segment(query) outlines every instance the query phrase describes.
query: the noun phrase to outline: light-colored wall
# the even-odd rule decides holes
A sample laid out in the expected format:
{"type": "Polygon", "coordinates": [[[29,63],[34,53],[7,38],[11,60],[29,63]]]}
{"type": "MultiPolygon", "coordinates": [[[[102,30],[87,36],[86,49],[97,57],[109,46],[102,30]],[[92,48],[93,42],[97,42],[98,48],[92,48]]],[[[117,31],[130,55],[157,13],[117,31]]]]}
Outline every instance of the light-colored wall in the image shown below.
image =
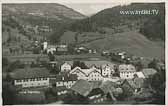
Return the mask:
{"type": "Polygon", "coordinates": [[[63,86],[64,86],[69,89],[70,88],[74,85],[76,81],[58,81],[60,82],[56,82],[56,87],[63,86]]]}
{"type": "Polygon", "coordinates": [[[71,69],[71,65],[65,63],[65,65],[64,63],[61,67],[61,72],[70,71],[71,69]]]}
{"type": "Polygon", "coordinates": [[[14,80],[14,85],[22,85],[23,88],[29,87],[33,87],[44,86],[49,86],[49,78],[43,79],[42,77],[41,80],[38,81],[37,78],[33,78],[34,80],[29,79],[25,80],[21,79],[18,83],[18,80],[14,80]]]}
{"type": "Polygon", "coordinates": [[[114,72],[114,71],[111,67],[107,67],[103,69],[102,70],[102,74],[103,76],[107,76],[110,77],[112,72],[113,74],[114,72]]]}
{"type": "Polygon", "coordinates": [[[44,42],[43,45],[43,50],[46,50],[47,48],[47,42],[44,42]]]}
{"type": "Polygon", "coordinates": [[[120,75],[121,79],[130,79],[134,78],[134,74],[137,72],[120,72],[120,75]]]}
{"type": "Polygon", "coordinates": [[[88,77],[88,80],[91,81],[99,81],[103,79],[103,78],[100,73],[96,72],[92,72],[88,77]]]}

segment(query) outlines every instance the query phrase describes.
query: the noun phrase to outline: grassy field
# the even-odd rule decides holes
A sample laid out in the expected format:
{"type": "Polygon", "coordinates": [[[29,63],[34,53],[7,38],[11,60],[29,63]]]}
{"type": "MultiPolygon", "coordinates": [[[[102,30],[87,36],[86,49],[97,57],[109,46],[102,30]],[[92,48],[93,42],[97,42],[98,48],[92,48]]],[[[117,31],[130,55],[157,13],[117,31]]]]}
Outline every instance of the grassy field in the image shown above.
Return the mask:
{"type": "MultiPolygon", "coordinates": [[[[104,39],[100,39],[94,40],[90,42],[86,42],[81,44],[82,45],[90,48],[97,49],[100,53],[103,50],[109,50],[113,52],[120,51],[125,51],[130,54],[143,57],[148,59],[153,58],[165,59],[164,58],[164,43],[160,43],[148,40],[145,36],[137,32],[129,31],[131,32],[127,32],[112,34],[108,33],[101,35],[106,37],[104,39]]],[[[67,39],[73,39],[72,32],[69,35],[66,33],[67,38],[66,39],[70,42],[72,41],[67,39]]],[[[85,33],[85,35],[86,37],[88,33],[85,33]]],[[[89,40],[92,37],[88,37],[89,40]]],[[[99,33],[98,36],[96,37],[100,37],[99,33]]],[[[95,36],[96,32],[94,35],[95,36]]],[[[81,37],[80,39],[82,39],[81,37]]]]}
{"type": "MultiPolygon", "coordinates": [[[[106,58],[101,56],[100,54],[81,54],[77,55],[57,55],[55,56],[55,60],[109,60],[107,59],[106,58]]],[[[24,55],[20,55],[6,56],[3,57],[7,57],[10,61],[14,60],[12,61],[18,60],[27,59],[31,60],[29,59],[35,59],[39,57],[40,58],[48,58],[48,56],[47,55],[39,54],[28,54],[24,55]]]]}

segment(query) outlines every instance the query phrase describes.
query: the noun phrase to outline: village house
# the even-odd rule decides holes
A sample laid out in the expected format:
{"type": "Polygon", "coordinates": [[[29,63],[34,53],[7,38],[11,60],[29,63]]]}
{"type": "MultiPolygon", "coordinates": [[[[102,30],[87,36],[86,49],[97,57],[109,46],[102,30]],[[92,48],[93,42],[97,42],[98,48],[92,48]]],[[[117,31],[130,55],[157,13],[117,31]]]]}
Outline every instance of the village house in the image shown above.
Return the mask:
{"type": "Polygon", "coordinates": [[[72,85],[74,85],[77,80],[77,75],[73,74],[65,73],[59,73],[59,74],[54,76],[51,78],[50,79],[50,85],[53,87],[57,87],[64,86],[68,89],[72,87],[72,85]]]}
{"type": "Polygon", "coordinates": [[[38,29],[40,32],[51,32],[53,30],[48,26],[39,26],[38,29]]]}
{"type": "MultiPolygon", "coordinates": [[[[102,60],[86,60],[81,62],[85,62],[83,63],[90,69],[94,67],[102,71],[100,71],[100,72],[103,77],[109,77],[107,78],[111,77],[111,75],[115,72],[114,69],[115,68],[115,64],[108,61],[102,60]]],[[[65,61],[72,66],[73,66],[73,61],[65,61]]]]}
{"type": "Polygon", "coordinates": [[[81,69],[80,67],[76,67],[69,72],[72,74],[76,74],[78,77],[78,79],[83,79],[89,81],[99,81],[103,79],[102,75],[101,74],[101,70],[94,67],[93,67],[89,69],[81,69]]]}
{"type": "Polygon", "coordinates": [[[68,93],[69,89],[68,89],[64,86],[60,86],[58,87],[52,87],[52,91],[57,94],[57,98],[60,99],[66,95],[68,93]]]}
{"type": "Polygon", "coordinates": [[[92,92],[91,90],[87,97],[89,98],[89,102],[92,104],[95,104],[105,102],[103,101],[107,100],[107,98],[105,94],[101,88],[94,88],[93,90],[92,88],[92,92]]]}
{"type": "Polygon", "coordinates": [[[49,83],[50,75],[48,70],[44,68],[26,68],[24,69],[18,69],[14,70],[11,74],[12,79],[13,79],[15,87],[16,86],[21,86],[22,88],[33,87],[41,87],[46,86],[44,87],[49,87],[49,83]]]}
{"type": "Polygon", "coordinates": [[[91,84],[87,81],[82,79],[81,79],[77,81],[70,89],[75,92],[79,94],[80,95],[84,96],[85,97],[91,92],[92,88],[91,84]]]}
{"type": "Polygon", "coordinates": [[[136,72],[135,76],[136,74],[138,78],[145,78],[145,76],[142,71],[138,71],[140,72],[136,72]]]}
{"type": "Polygon", "coordinates": [[[115,73],[114,69],[114,65],[111,66],[111,67],[107,64],[101,66],[102,76],[107,77],[111,77],[111,75],[115,73]]]}
{"type": "Polygon", "coordinates": [[[52,68],[56,67],[58,63],[57,61],[50,61],[49,64],[52,68]]]}
{"type": "Polygon", "coordinates": [[[119,70],[120,78],[123,79],[130,79],[134,78],[134,73],[135,75],[136,71],[135,67],[131,64],[121,64],[123,65],[119,65],[119,69],[117,70],[119,70]]]}
{"type": "Polygon", "coordinates": [[[56,53],[56,50],[57,46],[55,45],[48,45],[47,48],[47,55],[50,51],[50,53],[54,54],[55,51],[56,53]]]}
{"type": "Polygon", "coordinates": [[[43,50],[47,50],[48,44],[47,42],[43,42],[43,50]]]}
{"type": "Polygon", "coordinates": [[[62,54],[66,54],[68,51],[68,45],[57,45],[56,52],[62,54]]]}
{"type": "Polygon", "coordinates": [[[142,72],[145,78],[149,78],[158,72],[154,69],[152,68],[146,68],[142,70],[142,72]]]}
{"type": "Polygon", "coordinates": [[[66,62],[64,62],[60,67],[61,72],[69,72],[70,71],[72,66],[68,63],[66,62]]]}
{"type": "Polygon", "coordinates": [[[99,104],[104,103],[109,100],[110,101],[115,99],[114,95],[117,94],[122,94],[123,92],[121,88],[118,88],[118,86],[115,86],[117,85],[109,81],[105,82],[99,82],[101,81],[93,82],[89,82],[85,80],[79,79],[81,80],[79,80],[71,87],[71,91],[72,90],[76,93],[84,97],[87,97],[89,100],[90,104],[99,104]],[[109,97],[110,95],[110,99],[109,97]]]}
{"type": "Polygon", "coordinates": [[[140,78],[136,78],[132,79],[125,79],[123,83],[122,82],[121,86],[124,90],[125,93],[127,93],[127,95],[131,95],[136,94],[141,91],[141,90],[144,86],[144,79],[140,78]]]}

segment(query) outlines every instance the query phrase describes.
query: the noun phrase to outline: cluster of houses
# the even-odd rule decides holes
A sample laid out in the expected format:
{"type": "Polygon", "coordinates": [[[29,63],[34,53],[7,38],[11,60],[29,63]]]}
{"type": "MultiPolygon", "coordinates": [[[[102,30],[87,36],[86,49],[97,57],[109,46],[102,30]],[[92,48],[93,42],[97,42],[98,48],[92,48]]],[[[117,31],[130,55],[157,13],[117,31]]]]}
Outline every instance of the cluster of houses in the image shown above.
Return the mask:
{"type": "MultiPolygon", "coordinates": [[[[50,51],[50,53],[55,54],[69,54],[70,53],[68,47],[70,45],[65,44],[55,45],[50,45],[46,42],[43,42],[43,50],[47,52],[47,55],[50,51]]],[[[73,47],[72,49],[73,53],[78,54],[85,54],[88,53],[95,54],[98,52],[94,49],[90,49],[83,46],[78,46],[80,47],[73,47]]]]}
{"type": "MultiPolygon", "coordinates": [[[[123,64],[117,65],[118,69],[117,73],[119,73],[118,77],[112,75],[117,72],[115,70],[116,65],[110,62],[106,61],[84,61],[85,65],[86,63],[87,68],[82,68],[78,66],[74,67],[73,66],[73,61],[65,61],[59,66],[60,72],[57,74],[51,74],[49,70],[45,68],[32,68],[28,67],[23,69],[17,69],[12,72],[10,74],[13,80],[13,84],[17,87],[21,89],[23,88],[42,87],[52,88],[56,90],[58,96],[62,96],[67,94],[70,91],[76,92],[78,94],[88,98],[93,102],[91,103],[100,103],[108,99],[107,94],[111,96],[111,97],[114,101],[116,100],[115,95],[119,95],[121,93],[123,92],[123,88],[127,88],[128,92],[135,93],[139,92],[144,82],[144,79],[149,78],[149,76],[156,74],[156,70],[148,68],[143,70],[139,72],[137,72],[134,66],[130,64],[123,64]],[[95,90],[96,88],[99,92],[95,94],[95,90]],[[114,94],[117,92],[119,92],[119,94],[114,94]],[[107,87],[111,86],[110,87],[112,88],[105,88],[107,87]],[[105,83],[108,82],[108,84],[105,83]]],[[[57,62],[51,62],[51,65],[55,65],[59,63],[57,62]]]]}
{"type": "Polygon", "coordinates": [[[42,26],[38,25],[33,26],[31,25],[24,25],[22,26],[26,32],[34,32],[36,34],[47,32],[51,32],[52,30],[52,28],[48,27],[50,26],[44,25],[40,25],[42,26]]]}
{"type": "Polygon", "coordinates": [[[62,45],[48,45],[47,41],[46,43],[45,41],[43,44],[43,50],[47,52],[48,55],[48,53],[55,54],[67,54],[68,52],[68,45],[60,44],[62,45]]]}

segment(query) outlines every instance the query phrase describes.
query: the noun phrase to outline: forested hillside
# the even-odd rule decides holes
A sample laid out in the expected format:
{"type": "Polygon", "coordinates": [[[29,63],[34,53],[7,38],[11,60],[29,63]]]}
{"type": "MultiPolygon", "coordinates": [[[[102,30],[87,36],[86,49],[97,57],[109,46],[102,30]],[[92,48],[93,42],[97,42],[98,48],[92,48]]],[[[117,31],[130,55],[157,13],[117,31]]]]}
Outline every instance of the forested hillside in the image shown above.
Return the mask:
{"type": "Polygon", "coordinates": [[[78,22],[73,23],[71,27],[69,28],[73,31],[88,31],[86,32],[99,30],[103,27],[106,27],[114,29],[117,33],[118,30],[121,30],[122,33],[122,29],[117,29],[117,27],[126,25],[130,30],[137,30],[142,29],[139,31],[149,38],[156,39],[164,39],[164,35],[165,29],[164,25],[165,19],[165,8],[164,3],[150,3],[146,4],[140,3],[132,3],[132,4],[124,6],[117,6],[112,8],[106,9],[96,14],[91,17],[81,20],[76,21],[78,22]],[[124,15],[120,14],[120,11],[124,11],[147,10],[155,10],[159,10],[159,13],[156,15],[146,15],[148,14],[140,15],[124,15]]]}

